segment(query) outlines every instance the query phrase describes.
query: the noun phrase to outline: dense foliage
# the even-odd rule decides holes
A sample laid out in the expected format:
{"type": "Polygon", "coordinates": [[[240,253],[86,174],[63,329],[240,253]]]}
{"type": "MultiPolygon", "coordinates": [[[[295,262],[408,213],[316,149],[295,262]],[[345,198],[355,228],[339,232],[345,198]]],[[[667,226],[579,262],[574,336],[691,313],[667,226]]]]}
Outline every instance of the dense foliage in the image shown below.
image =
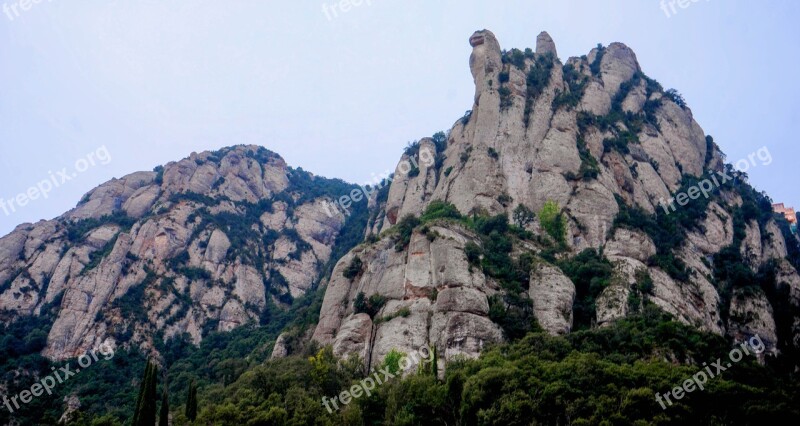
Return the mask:
{"type": "MultiPolygon", "coordinates": [[[[329,401],[365,378],[363,364],[357,359],[337,360],[329,348],[307,348],[303,354],[263,362],[249,368],[227,386],[220,382],[200,390],[197,424],[232,425],[374,425],[451,424],[474,425],[583,424],[658,424],[790,424],[800,419],[798,385],[748,357],[706,384],[705,390],[695,392],[663,410],[655,399],[655,392],[664,394],[717,358],[726,356],[730,345],[723,337],[701,333],[676,321],[649,305],[640,315],[621,320],[608,327],[576,332],[564,337],[554,337],[541,333],[531,333],[514,343],[487,348],[479,359],[450,362],[443,376],[436,377],[425,365],[404,378],[393,378],[345,405],[338,401],[336,410],[329,401]]],[[[395,353],[380,367],[395,371],[403,354],[395,353]]],[[[182,405],[174,419],[176,425],[188,424],[182,405]]]]}

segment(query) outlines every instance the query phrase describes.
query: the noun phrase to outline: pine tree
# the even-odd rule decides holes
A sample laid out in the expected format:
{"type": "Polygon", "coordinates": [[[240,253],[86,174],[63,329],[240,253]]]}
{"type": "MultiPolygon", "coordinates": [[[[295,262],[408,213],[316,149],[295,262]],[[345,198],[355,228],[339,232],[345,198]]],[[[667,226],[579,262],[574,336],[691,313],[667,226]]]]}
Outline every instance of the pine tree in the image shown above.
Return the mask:
{"type": "Polygon", "coordinates": [[[169,426],[169,405],[168,388],[165,382],[164,385],[162,395],[162,401],[160,411],[159,426],[169,426]]]}
{"type": "Polygon", "coordinates": [[[188,397],[186,407],[186,416],[190,421],[194,421],[197,416],[197,386],[195,381],[193,380],[190,385],[188,397]]]}
{"type": "Polygon", "coordinates": [[[141,385],[132,424],[134,426],[151,426],[155,425],[156,419],[158,369],[156,365],[150,361],[148,362],[141,385]]]}

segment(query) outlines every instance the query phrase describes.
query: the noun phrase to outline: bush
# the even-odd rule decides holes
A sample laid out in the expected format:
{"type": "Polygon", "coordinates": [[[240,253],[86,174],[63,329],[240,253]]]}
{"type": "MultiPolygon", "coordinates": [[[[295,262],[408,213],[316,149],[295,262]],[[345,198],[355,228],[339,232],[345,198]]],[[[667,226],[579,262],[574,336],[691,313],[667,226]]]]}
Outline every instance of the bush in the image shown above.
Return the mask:
{"type": "Polygon", "coordinates": [[[499,81],[501,84],[506,83],[509,81],[509,72],[507,71],[502,71],[504,72],[500,72],[498,76],[499,81]]]}
{"type": "Polygon", "coordinates": [[[347,268],[343,272],[343,276],[349,280],[353,280],[361,271],[363,266],[363,262],[358,256],[354,256],[347,268]]]}
{"type": "Polygon", "coordinates": [[[500,97],[500,106],[501,110],[505,110],[513,105],[513,100],[511,96],[511,91],[507,86],[503,86],[498,89],[498,93],[500,97]]]}
{"type": "Polygon", "coordinates": [[[595,321],[596,313],[595,300],[610,283],[613,270],[613,265],[604,257],[594,249],[586,249],[571,259],[559,261],[558,265],[562,270],[574,283],[576,292],[573,304],[573,329],[577,330],[591,327],[595,321]]]}
{"type": "Polygon", "coordinates": [[[687,106],[685,100],[681,94],[675,89],[670,89],[664,92],[664,96],[672,101],[684,110],[687,106]]]}
{"type": "Polygon", "coordinates": [[[564,243],[566,235],[566,227],[561,209],[555,201],[547,201],[539,213],[540,223],[543,229],[558,243],[564,243]]]}
{"type": "Polygon", "coordinates": [[[409,214],[399,221],[396,226],[397,234],[395,241],[395,250],[399,252],[405,249],[410,242],[413,231],[421,222],[416,216],[409,214]]]}
{"type": "Polygon", "coordinates": [[[509,63],[522,70],[524,70],[525,64],[525,54],[518,49],[514,48],[507,52],[503,52],[502,57],[502,63],[509,63]]]}
{"type": "Polygon", "coordinates": [[[598,162],[592,155],[589,150],[583,137],[579,135],[577,139],[577,145],[581,162],[579,174],[584,180],[595,179],[598,177],[600,171],[598,162]]]}
{"type": "Polygon", "coordinates": [[[456,207],[451,203],[445,201],[435,200],[430,203],[425,210],[421,218],[421,222],[428,222],[435,219],[448,218],[461,220],[462,216],[456,207]]]}
{"type": "Polygon", "coordinates": [[[535,99],[541,94],[548,85],[550,81],[555,59],[551,52],[537,58],[533,65],[528,72],[526,78],[526,82],[527,86],[524,113],[524,123],[527,126],[535,99]]]}
{"type": "Polygon", "coordinates": [[[505,192],[500,194],[497,198],[498,202],[506,208],[509,204],[513,202],[513,198],[505,192]]]}
{"type": "Polygon", "coordinates": [[[374,318],[386,302],[386,298],[383,296],[378,294],[374,294],[367,299],[363,292],[359,292],[354,301],[354,310],[356,314],[362,313],[366,313],[372,318],[374,318]]]}
{"type": "Polygon", "coordinates": [[[513,210],[512,217],[514,222],[518,227],[523,228],[532,223],[535,217],[535,213],[525,205],[521,204],[513,210]]]}
{"type": "Polygon", "coordinates": [[[472,241],[466,243],[464,250],[466,257],[468,261],[471,266],[480,266],[480,262],[482,254],[482,249],[477,244],[472,241]]]}
{"type": "Polygon", "coordinates": [[[597,53],[594,60],[590,65],[590,69],[591,73],[595,76],[599,76],[600,75],[602,59],[605,53],[606,49],[602,44],[597,44],[597,53]]]}

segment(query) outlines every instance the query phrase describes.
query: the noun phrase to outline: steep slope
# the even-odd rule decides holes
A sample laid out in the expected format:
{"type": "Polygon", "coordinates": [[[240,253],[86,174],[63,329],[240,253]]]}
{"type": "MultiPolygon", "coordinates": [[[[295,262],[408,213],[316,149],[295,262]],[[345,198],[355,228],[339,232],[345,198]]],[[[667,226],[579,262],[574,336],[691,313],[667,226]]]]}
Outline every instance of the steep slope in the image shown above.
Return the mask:
{"type": "Polygon", "coordinates": [[[24,316],[39,315],[44,307],[57,309],[43,354],[55,360],[76,356],[104,341],[116,345],[135,343],[147,349],[156,337],[167,338],[187,332],[196,344],[211,330],[228,330],[246,323],[266,320],[269,311],[288,305],[296,297],[304,294],[318,282],[338,243],[351,245],[362,236],[367,207],[356,207],[349,219],[340,214],[327,215],[321,205],[355,188],[341,181],[318,178],[300,169],[290,169],[278,155],[256,146],[238,146],[214,152],[204,152],[147,172],[138,172],[106,183],[88,193],[76,208],[57,219],[19,226],[0,241],[0,310],[4,322],[12,322],[24,316]]]}
{"type": "Polygon", "coordinates": [[[371,365],[393,348],[408,352],[425,343],[435,344],[446,360],[458,355],[476,356],[483,346],[510,336],[500,332],[497,312],[530,304],[539,325],[554,334],[568,333],[578,320],[580,327],[602,325],[641,309],[643,303],[652,303],[679,319],[700,329],[739,339],[760,334],[771,353],[796,350],[800,341],[800,283],[797,241],[771,212],[769,199],[748,186],[745,175],[724,164],[724,156],[710,136],[706,136],[677,92],[667,91],[642,73],[634,53],[622,43],[596,47],[587,56],[560,61],[551,37],[544,32],[537,38],[536,49],[502,51],[493,33],[478,30],[469,40],[473,50],[469,63],[475,83],[474,106],[446,134],[424,139],[407,150],[401,165],[425,150],[436,155],[435,165],[421,165],[417,173],[404,173],[399,164],[389,191],[371,201],[379,210],[368,225],[374,237],[339,261],[328,286],[315,339],[322,344],[332,344],[337,355],[359,354],[371,365]],[[521,220],[508,238],[510,260],[526,277],[508,279],[492,268],[493,238],[488,233],[480,238],[463,228],[464,219],[430,223],[412,231],[409,245],[390,250],[411,223],[406,219],[441,207],[441,202],[452,204],[460,214],[476,218],[538,211],[536,220],[521,220]],[[670,205],[670,198],[700,184],[706,178],[709,182],[708,197],[693,195],[689,203],[670,205]],[[386,301],[372,318],[355,305],[360,295],[386,301]],[[591,260],[604,275],[595,280],[582,275],[574,260],[591,260]],[[479,267],[470,267],[470,240],[481,248],[479,267]],[[356,255],[363,272],[353,277],[344,276],[356,255]],[[489,307],[499,294],[504,303],[489,307]],[[528,303],[517,300],[525,292],[528,303]]]}

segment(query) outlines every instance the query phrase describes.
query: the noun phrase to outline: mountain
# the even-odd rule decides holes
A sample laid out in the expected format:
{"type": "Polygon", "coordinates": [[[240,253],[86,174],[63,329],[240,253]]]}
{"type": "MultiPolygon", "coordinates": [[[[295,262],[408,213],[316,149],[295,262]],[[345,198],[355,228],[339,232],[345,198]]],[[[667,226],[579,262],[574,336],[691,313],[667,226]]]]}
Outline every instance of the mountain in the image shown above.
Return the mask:
{"type": "Polygon", "coordinates": [[[187,332],[196,344],[210,331],[227,331],[247,323],[266,321],[270,310],[281,309],[318,283],[334,253],[337,241],[344,251],[360,239],[366,219],[366,206],[358,206],[350,216],[324,213],[323,203],[357,187],[338,180],[328,180],[287,166],[282,158],[260,146],[237,146],[214,152],[204,152],[157,168],[152,172],[138,172],[106,183],[89,192],[75,208],[57,219],[19,226],[0,240],[0,309],[6,322],[25,316],[42,314],[43,309],[55,311],[43,355],[56,360],[75,357],[105,342],[117,346],[133,343],[151,349],[156,335],[165,340],[187,332]]]}
{"type": "Polygon", "coordinates": [[[797,240],[771,211],[770,200],[747,185],[746,176],[724,163],[725,157],[710,136],[706,136],[681,97],[644,75],[632,50],[620,43],[596,47],[588,55],[561,63],[548,33],[538,35],[536,49],[503,51],[491,31],[477,31],[471,38],[470,68],[476,85],[473,109],[455,123],[446,136],[423,139],[403,155],[387,194],[373,203],[381,205],[369,226],[377,241],[358,246],[339,261],[329,282],[314,340],[332,345],[337,356],[357,354],[375,366],[392,348],[409,352],[429,342],[441,350],[440,366],[460,356],[476,357],[485,345],[507,340],[497,311],[532,312],[539,325],[552,334],[568,333],[575,327],[602,326],[639,310],[642,298],[700,330],[739,339],[760,335],[773,355],[781,349],[795,354],[800,342],[800,277],[797,272],[797,240]],[[515,235],[499,242],[462,220],[434,220],[409,232],[403,219],[439,209],[447,202],[461,215],[515,216],[516,211],[542,212],[548,204],[563,216],[563,229],[554,234],[542,214],[523,225],[528,236],[515,235]],[[605,277],[576,277],[563,265],[586,249],[614,269],[605,277]],[[360,292],[386,302],[372,317],[356,308],[353,303],[360,292]],[[684,207],[668,200],[697,186],[709,187],[708,196],[693,197],[684,207]],[[355,280],[343,274],[355,257],[364,265],[355,280]],[[484,253],[476,268],[470,260],[470,245],[484,253]],[[408,173],[408,162],[420,163],[418,173],[408,173]],[[523,277],[510,277],[506,268],[521,263],[514,273],[523,277]],[[420,159],[426,151],[437,160],[428,163],[420,159]],[[496,259],[499,249],[507,259],[496,259]],[[402,248],[394,243],[405,238],[402,248]]]}
{"type": "MultiPolygon", "coordinates": [[[[258,146],[236,146],[203,153],[105,183],[87,194],[75,208],[56,219],[21,225],[0,240],[0,351],[4,394],[27,388],[28,382],[102,344],[116,349],[114,378],[95,368],[57,395],[84,402],[80,412],[71,401],[68,411],[129,419],[139,383],[128,378],[151,356],[164,368],[171,394],[184,396],[196,378],[200,383],[201,419],[208,424],[368,424],[526,424],[530,422],[594,424],[616,415],[619,425],[655,418],[657,423],[708,422],[758,418],[788,411],[800,393],[791,384],[800,359],[800,242],[781,215],[773,215],[770,197],[755,190],[696,122],[683,97],[643,74],[633,51],[621,43],[597,47],[584,56],[561,61],[548,33],[538,35],[535,49],[504,51],[490,30],[472,34],[469,64],[475,83],[474,105],[446,131],[408,145],[393,175],[369,189],[290,168],[278,155],[258,146]],[[709,388],[707,399],[690,399],[668,414],[660,413],[652,394],[691,374],[731,345],[756,339],[764,344],[756,360],[709,388]],[[328,415],[319,403],[377,370],[389,368],[402,378],[356,404],[328,415]],[[396,366],[399,356],[431,348],[436,367],[396,366]]],[[[58,418],[60,403],[51,399],[25,413],[26,419],[58,418]]],[[[175,424],[189,424],[181,411],[175,424]]]]}

